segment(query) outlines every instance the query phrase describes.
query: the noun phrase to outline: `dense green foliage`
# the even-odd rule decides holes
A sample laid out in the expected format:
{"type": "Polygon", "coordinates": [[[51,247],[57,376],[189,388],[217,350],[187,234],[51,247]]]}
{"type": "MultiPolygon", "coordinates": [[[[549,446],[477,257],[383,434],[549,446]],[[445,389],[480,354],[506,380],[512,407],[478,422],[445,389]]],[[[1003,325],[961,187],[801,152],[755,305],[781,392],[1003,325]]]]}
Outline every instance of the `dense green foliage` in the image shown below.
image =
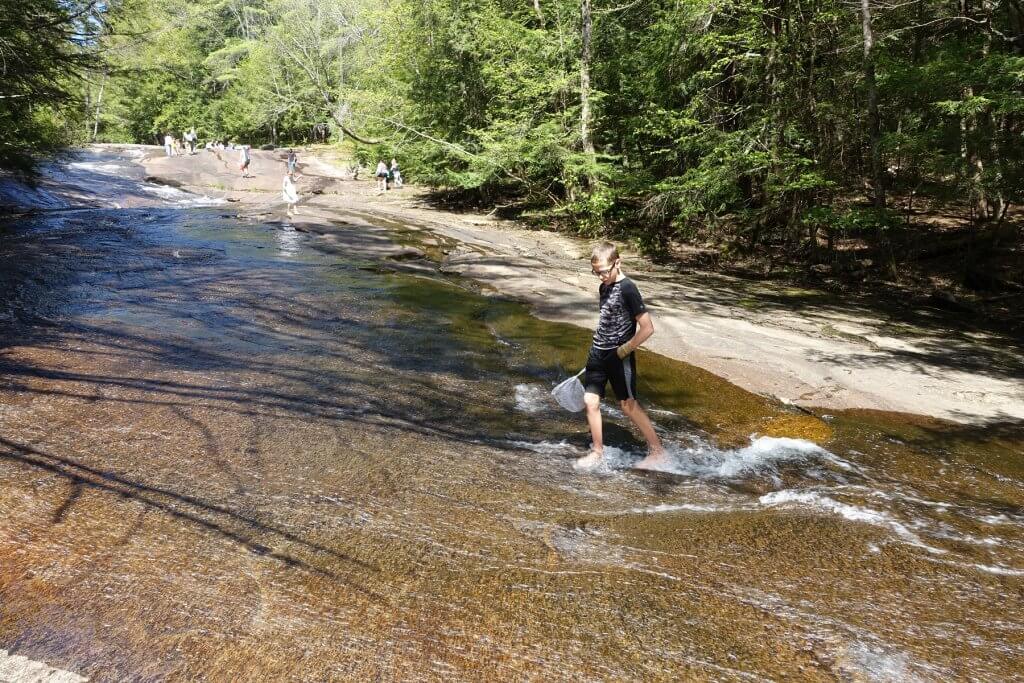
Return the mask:
{"type": "MultiPolygon", "coordinates": [[[[203,137],[286,144],[355,138],[361,159],[399,155],[407,176],[461,199],[498,207],[593,235],[614,233],[656,250],[675,240],[697,240],[740,252],[772,248],[809,260],[837,262],[840,242],[865,242],[892,262],[911,255],[907,235],[929,235],[917,213],[951,205],[971,222],[980,239],[1005,239],[1007,212],[1024,201],[1024,11],[1020,0],[857,0],[622,0],[516,0],[233,0],[121,0],[105,4],[104,69],[85,84],[83,131],[100,140],[150,142],[195,126],[203,137]]],[[[75,40],[33,48],[50,55],[78,56],[85,51],[75,40]]],[[[7,107],[7,121],[34,120],[26,112],[7,107]]],[[[65,83],[67,69],[42,81],[65,83]]],[[[39,92],[43,101],[58,101],[63,94],[39,92]]],[[[67,4],[45,0],[50,12],[67,4]]]]}
{"type": "Polygon", "coordinates": [[[408,0],[396,11],[404,18],[389,56],[409,88],[403,105],[407,124],[466,147],[474,156],[420,141],[414,151],[432,181],[461,188],[548,201],[549,195],[585,229],[620,222],[628,234],[653,247],[675,236],[727,237],[743,245],[780,242],[815,251],[822,231],[830,236],[884,232],[899,224],[913,196],[948,194],[969,198],[978,220],[1000,222],[1009,205],[1023,200],[1024,15],[1016,2],[954,5],[930,0],[905,3],[852,5],[833,0],[748,2],[743,0],[644,1],[592,8],[594,39],[589,58],[581,43],[580,3],[528,4],[477,0],[408,0]],[[579,71],[584,62],[591,63],[594,155],[583,154],[579,71]]]}
{"type": "Polygon", "coordinates": [[[76,127],[85,113],[75,106],[80,79],[89,77],[98,63],[95,46],[104,29],[103,14],[97,8],[97,3],[84,0],[34,0],[28,3],[14,0],[0,0],[0,165],[23,165],[39,150],[52,148],[74,140],[76,127]]]}
{"type": "Polygon", "coordinates": [[[151,0],[121,12],[121,31],[145,38],[112,38],[113,62],[118,74],[97,133],[100,140],[153,142],[168,132],[178,135],[194,125],[203,138],[245,140],[251,143],[323,141],[353,105],[342,96],[348,91],[347,74],[359,72],[368,58],[363,34],[369,30],[361,5],[345,6],[345,0],[322,2],[311,0],[206,0],[200,3],[181,0],[151,0]]]}

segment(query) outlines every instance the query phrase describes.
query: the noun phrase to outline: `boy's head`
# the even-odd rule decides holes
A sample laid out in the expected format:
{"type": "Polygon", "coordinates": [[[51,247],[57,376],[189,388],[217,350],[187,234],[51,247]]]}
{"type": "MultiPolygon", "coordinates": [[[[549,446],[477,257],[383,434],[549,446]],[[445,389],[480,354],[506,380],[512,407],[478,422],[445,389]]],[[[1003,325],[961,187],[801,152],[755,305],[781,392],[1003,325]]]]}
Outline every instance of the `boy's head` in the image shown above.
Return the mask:
{"type": "Polygon", "coordinates": [[[593,248],[591,258],[592,272],[600,278],[603,283],[614,281],[618,274],[620,259],[618,251],[615,245],[609,242],[603,242],[593,248]]]}

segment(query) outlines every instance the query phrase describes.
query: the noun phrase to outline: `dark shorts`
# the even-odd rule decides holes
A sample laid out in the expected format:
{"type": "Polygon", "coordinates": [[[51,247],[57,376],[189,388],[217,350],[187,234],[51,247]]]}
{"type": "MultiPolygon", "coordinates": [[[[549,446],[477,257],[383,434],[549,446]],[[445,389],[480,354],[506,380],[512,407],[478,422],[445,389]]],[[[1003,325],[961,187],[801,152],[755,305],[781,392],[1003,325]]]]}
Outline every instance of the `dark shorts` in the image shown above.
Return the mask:
{"type": "Polygon", "coordinates": [[[618,358],[616,349],[600,350],[592,347],[587,360],[583,382],[586,392],[596,394],[603,398],[605,394],[605,385],[610,382],[617,398],[621,401],[636,398],[636,354],[632,353],[623,360],[618,358]]]}

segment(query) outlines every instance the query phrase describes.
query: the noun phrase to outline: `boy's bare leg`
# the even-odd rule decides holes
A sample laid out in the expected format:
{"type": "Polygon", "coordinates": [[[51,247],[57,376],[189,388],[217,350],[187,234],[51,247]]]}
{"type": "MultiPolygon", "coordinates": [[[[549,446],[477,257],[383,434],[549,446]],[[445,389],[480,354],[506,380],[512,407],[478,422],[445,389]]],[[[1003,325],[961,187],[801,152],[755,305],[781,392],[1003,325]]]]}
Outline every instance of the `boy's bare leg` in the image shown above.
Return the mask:
{"type": "Polygon", "coordinates": [[[592,393],[585,393],[584,398],[587,419],[592,438],[592,446],[590,451],[587,455],[576,460],[575,466],[582,468],[594,467],[603,461],[603,428],[600,410],[600,396],[592,393]]]}
{"type": "Polygon", "coordinates": [[[643,469],[657,468],[668,463],[668,457],[652,424],[646,413],[634,398],[619,402],[621,409],[639,430],[647,443],[649,451],[648,456],[635,465],[636,468],[643,469]]]}

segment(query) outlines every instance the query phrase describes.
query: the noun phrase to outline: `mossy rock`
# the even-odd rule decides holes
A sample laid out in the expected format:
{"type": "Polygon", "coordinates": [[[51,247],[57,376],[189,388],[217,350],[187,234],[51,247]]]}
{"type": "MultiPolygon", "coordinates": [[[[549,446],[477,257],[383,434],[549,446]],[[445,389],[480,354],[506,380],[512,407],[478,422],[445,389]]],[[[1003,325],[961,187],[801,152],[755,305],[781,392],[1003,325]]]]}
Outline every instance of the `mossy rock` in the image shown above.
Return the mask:
{"type": "Polygon", "coordinates": [[[763,435],[777,437],[800,438],[820,444],[825,443],[831,439],[833,434],[832,427],[824,421],[814,416],[790,414],[769,418],[760,430],[763,435]]]}

